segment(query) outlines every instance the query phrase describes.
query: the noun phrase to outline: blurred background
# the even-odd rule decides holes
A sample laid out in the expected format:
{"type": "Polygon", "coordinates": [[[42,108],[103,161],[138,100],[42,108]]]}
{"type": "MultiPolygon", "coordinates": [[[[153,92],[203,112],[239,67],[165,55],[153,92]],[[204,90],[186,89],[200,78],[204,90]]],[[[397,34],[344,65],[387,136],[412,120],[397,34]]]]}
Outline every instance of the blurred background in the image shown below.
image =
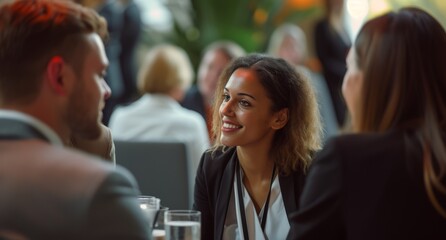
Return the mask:
{"type": "MultiPolygon", "coordinates": [[[[140,50],[162,42],[169,42],[184,48],[190,57],[195,68],[201,56],[202,49],[210,43],[216,40],[223,39],[231,40],[239,44],[248,52],[264,52],[268,44],[269,37],[275,28],[285,22],[293,23],[301,27],[306,34],[308,41],[308,50],[309,54],[307,66],[314,71],[319,71],[320,67],[314,53],[313,35],[314,23],[324,15],[324,0],[187,0],[134,0],[139,6],[142,14],[143,30],[141,41],[140,50]]],[[[351,40],[352,40],[363,21],[387,11],[409,5],[418,6],[426,10],[436,17],[446,27],[446,1],[442,0],[345,0],[345,18],[348,23],[351,40]]],[[[145,51],[138,51],[141,55],[145,51]]]]}
{"type": "MultiPolygon", "coordinates": [[[[317,74],[323,74],[331,99],[339,126],[344,126],[346,111],[340,91],[345,68],[345,57],[359,29],[366,20],[391,10],[395,10],[405,6],[417,6],[430,13],[446,27],[446,1],[442,0],[71,0],[95,9],[107,20],[111,39],[104,45],[110,62],[106,79],[113,93],[105,106],[103,122],[107,125],[112,113],[117,106],[130,104],[141,95],[136,86],[138,70],[146,68],[140,65],[151,48],[160,44],[171,44],[184,50],[189,58],[194,72],[193,87],[200,77],[199,65],[203,65],[202,69],[215,68],[212,74],[218,76],[224,65],[219,70],[208,61],[202,61],[206,47],[215,42],[225,40],[240,46],[246,53],[261,52],[281,57],[310,72],[311,79],[315,79],[317,74]],[[271,51],[271,46],[276,46],[276,51],[271,51]],[[281,31],[283,25],[288,25],[281,31]]],[[[202,84],[198,98],[207,95],[202,84]]],[[[186,94],[186,100],[195,91],[192,87],[186,94]]],[[[196,109],[186,106],[184,101],[178,100],[182,105],[193,110],[200,112],[196,109]]],[[[203,79],[207,71],[202,70],[203,79]]],[[[228,57],[232,54],[223,53],[228,57]]],[[[213,106],[205,106],[209,109],[213,106]]]]}

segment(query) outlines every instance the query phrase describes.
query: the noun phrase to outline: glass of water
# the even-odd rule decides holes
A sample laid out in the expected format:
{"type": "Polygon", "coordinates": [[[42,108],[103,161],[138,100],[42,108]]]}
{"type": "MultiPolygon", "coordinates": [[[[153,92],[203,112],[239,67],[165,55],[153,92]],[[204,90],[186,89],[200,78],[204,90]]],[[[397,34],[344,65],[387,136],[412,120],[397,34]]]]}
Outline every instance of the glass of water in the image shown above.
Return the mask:
{"type": "Polygon", "coordinates": [[[157,198],[152,196],[139,196],[138,198],[140,207],[143,213],[145,218],[146,218],[147,224],[150,230],[152,230],[152,228],[156,214],[160,207],[160,199],[157,198]]]}
{"type": "Polygon", "coordinates": [[[165,212],[164,220],[165,228],[166,240],[200,240],[201,232],[201,214],[199,211],[191,210],[169,210],[165,212]]]}

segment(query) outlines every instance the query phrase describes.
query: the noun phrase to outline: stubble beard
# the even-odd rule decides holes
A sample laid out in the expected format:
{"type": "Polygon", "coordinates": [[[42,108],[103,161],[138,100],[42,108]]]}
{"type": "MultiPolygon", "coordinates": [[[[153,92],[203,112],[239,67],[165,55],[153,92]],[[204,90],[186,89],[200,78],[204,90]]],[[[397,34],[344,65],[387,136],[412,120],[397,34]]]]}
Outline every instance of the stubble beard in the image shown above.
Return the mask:
{"type": "Polygon", "coordinates": [[[92,104],[88,99],[81,95],[85,92],[81,87],[82,83],[77,82],[76,89],[70,97],[68,104],[68,108],[66,109],[65,120],[68,124],[68,126],[74,136],[89,140],[94,140],[100,137],[101,131],[99,115],[99,111],[97,107],[93,106],[98,104],[92,104]]]}

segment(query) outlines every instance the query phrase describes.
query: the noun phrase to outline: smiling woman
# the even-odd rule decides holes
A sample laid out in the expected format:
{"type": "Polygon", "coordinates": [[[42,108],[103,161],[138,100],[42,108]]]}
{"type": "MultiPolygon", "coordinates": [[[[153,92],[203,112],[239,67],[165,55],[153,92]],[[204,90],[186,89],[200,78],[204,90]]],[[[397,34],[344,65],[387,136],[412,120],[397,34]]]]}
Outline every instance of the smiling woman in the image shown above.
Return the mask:
{"type": "Polygon", "coordinates": [[[283,60],[257,54],[235,59],[220,77],[216,91],[215,104],[213,119],[213,130],[216,140],[214,146],[202,156],[196,179],[194,208],[202,212],[202,239],[234,239],[244,237],[244,239],[285,239],[290,228],[289,222],[287,217],[288,213],[298,208],[298,200],[304,181],[304,173],[314,152],[318,149],[320,144],[318,110],[313,92],[308,82],[291,66],[283,60]]]}
{"type": "Polygon", "coordinates": [[[282,128],[288,122],[288,108],[283,108],[276,112],[271,112],[272,103],[266,91],[259,81],[256,72],[253,70],[242,68],[238,68],[231,76],[224,89],[224,99],[220,106],[220,117],[222,122],[220,140],[225,146],[238,146],[248,148],[252,146],[262,145],[268,148],[271,146],[274,134],[277,130],[282,128]]]}

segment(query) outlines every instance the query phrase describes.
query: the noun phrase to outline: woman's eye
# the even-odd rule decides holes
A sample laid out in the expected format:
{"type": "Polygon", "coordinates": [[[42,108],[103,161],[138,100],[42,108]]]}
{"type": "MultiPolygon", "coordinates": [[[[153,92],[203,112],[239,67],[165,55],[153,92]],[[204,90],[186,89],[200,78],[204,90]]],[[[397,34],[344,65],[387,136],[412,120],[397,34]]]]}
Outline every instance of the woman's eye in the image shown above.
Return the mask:
{"type": "Polygon", "coordinates": [[[230,96],[228,94],[223,94],[223,101],[227,102],[228,100],[229,102],[230,96]]]}
{"type": "Polygon", "coordinates": [[[249,102],[245,100],[241,100],[240,102],[239,100],[239,104],[244,107],[249,107],[250,105],[250,103],[249,102]]]}

